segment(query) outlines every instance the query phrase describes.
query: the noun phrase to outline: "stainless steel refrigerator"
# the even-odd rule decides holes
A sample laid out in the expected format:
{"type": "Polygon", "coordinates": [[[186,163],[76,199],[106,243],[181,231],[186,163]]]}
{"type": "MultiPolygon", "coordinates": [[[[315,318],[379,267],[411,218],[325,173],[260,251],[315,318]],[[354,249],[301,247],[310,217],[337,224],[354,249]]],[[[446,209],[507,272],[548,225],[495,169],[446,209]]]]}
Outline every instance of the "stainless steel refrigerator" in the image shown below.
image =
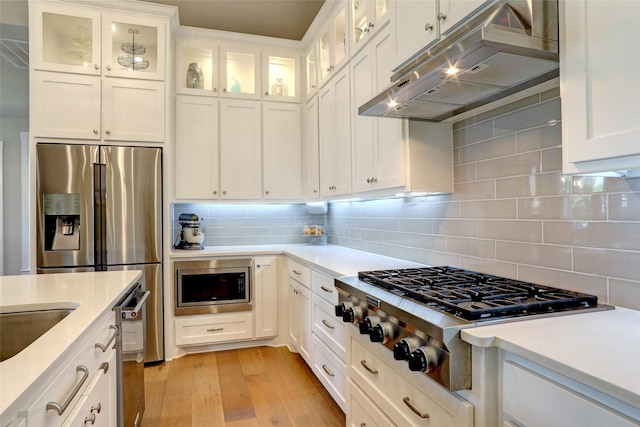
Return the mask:
{"type": "Polygon", "coordinates": [[[143,271],[142,280],[143,290],[150,290],[151,294],[147,301],[145,316],[145,363],[164,361],[162,274],[162,153],[161,148],[37,143],[37,259],[38,273],[118,270],[137,269],[143,271]]]}

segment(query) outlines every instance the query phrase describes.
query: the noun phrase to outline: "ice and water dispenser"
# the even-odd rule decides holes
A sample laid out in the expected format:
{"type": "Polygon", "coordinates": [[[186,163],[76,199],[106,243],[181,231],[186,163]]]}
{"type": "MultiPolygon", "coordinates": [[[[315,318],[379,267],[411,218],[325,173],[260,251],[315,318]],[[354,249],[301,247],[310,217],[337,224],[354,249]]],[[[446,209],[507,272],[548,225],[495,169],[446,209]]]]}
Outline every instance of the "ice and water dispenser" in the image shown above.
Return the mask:
{"type": "Polygon", "coordinates": [[[80,215],[81,205],[79,193],[69,193],[67,194],[44,194],[45,236],[45,251],[80,250],[80,215]]]}

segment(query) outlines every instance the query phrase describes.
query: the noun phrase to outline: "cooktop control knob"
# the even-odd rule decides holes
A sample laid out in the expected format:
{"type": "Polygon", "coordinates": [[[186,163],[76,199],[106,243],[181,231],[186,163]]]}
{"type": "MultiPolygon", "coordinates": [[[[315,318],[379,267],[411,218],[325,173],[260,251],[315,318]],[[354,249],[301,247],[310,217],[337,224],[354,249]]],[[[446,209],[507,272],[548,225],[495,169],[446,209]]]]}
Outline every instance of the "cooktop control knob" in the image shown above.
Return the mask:
{"type": "Polygon", "coordinates": [[[423,372],[427,373],[438,367],[440,355],[440,351],[434,346],[422,346],[410,354],[407,360],[408,360],[409,370],[414,371],[423,372]]]}
{"type": "Polygon", "coordinates": [[[335,314],[337,317],[341,317],[344,315],[344,311],[348,308],[354,305],[353,304],[353,303],[349,301],[345,301],[335,306],[335,314]]]}
{"type": "Polygon", "coordinates": [[[392,347],[394,358],[396,360],[407,360],[412,352],[416,350],[424,342],[418,338],[414,337],[405,337],[393,345],[393,349],[392,347]]]}
{"type": "Polygon", "coordinates": [[[359,323],[359,332],[364,335],[369,334],[374,326],[381,322],[381,318],[378,316],[367,316],[363,321],[359,323]]]}
{"type": "Polygon", "coordinates": [[[349,323],[357,323],[363,318],[364,310],[362,307],[356,306],[345,308],[342,318],[344,322],[349,323]]]}
{"type": "Polygon", "coordinates": [[[391,339],[395,338],[397,328],[393,323],[389,322],[380,322],[372,328],[369,333],[370,341],[373,342],[386,343],[391,339]]]}

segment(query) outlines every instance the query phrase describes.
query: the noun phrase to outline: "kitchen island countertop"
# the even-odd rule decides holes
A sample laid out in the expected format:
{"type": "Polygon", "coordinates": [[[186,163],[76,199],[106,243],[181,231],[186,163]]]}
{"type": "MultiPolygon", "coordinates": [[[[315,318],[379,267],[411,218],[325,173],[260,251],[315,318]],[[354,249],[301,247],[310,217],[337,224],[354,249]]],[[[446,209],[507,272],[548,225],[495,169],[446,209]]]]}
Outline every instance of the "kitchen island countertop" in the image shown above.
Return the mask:
{"type": "Polygon", "coordinates": [[[19,353],[0,363],[0,410],[2,425],[11,414],[24,409],[20,405],[36,391],[38,385],[45,381],[51,369],[58,367],[88,329],[103,315],[110,311],[114,305],[140,277],[141,271],[124,271],[94,272],[6,276],[0,276],[0,312],[28,311],[50,308],[74,308],[73,312],[19,353]]]}
{"type": "Polygon", "coordinates": [[[544,318],[519,322],[512,322],[461,330],[461,338],[476,347],[496,347],[522,357],[626,403],[640,410],[640,311],[617,307],[611,310],[544,318]]]}

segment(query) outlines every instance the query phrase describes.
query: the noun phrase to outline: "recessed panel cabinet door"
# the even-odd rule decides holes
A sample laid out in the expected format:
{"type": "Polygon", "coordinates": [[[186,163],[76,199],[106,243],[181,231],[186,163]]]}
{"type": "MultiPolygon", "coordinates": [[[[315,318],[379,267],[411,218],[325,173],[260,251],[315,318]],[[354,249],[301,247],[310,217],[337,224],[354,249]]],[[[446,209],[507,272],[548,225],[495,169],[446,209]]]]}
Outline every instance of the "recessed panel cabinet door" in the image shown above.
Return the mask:
{"type": "Polygon", "coordinates": [[[165,82],[160,82],[123,79],[104,79],[103,115],[104,123],[103,132],[105,140],[163,142],[165,138],[165,82]]]}
{"type": "Polygon", "coordinates": [[[37,93],[39,98],[31,101],[32,122],[31,128],[34,137],[72,138],[95,140],[100,139],[101,130],[100,107],[100,77],[44,72],[32,72],[32,93],[37,93]]]}
{"type": "Polygon", "coordinates": [[[563,173],[588,173],[614,171],[640,167],[640,80],[637,75],[640,64],[637,45],[640,38],[640,1],[604,1],[564,1],[560,2],[561,44],[561,74],[563,173]]]}
{"type": "Polygon", "coordinates": [[[222,199],[249,200],[261,199],[262,193],[262,164],[261,141],[261,101],[222,99],[221,103],[220,122],[220,172],[222,199]]]}
{"type": "Polygon", "coordinates": [[[217,98],[209,97],[178,95],[176,101],[176,143],[175,160],[176,164],[175,185],[176,198],[183,199],[218,199],[218,164],[219,160],[218,119],[219,102],[217,98]]]}

